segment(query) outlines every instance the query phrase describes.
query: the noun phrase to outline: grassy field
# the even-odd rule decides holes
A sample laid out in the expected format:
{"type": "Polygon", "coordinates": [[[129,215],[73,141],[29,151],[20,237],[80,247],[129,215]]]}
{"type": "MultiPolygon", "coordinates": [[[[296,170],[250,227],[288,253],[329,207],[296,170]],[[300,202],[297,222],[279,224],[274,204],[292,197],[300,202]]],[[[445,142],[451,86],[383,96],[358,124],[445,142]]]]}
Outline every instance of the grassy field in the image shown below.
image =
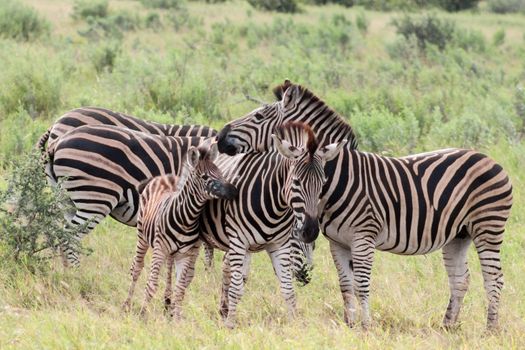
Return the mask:
{"type": "Polygon", "coordinates": [[[27,152],[42,132],[64,112],[83,105],[96,105],[167,123],[203,123],[218,127],[258,106],[244,95],[272,102],[271,87],[289,78],[310,88],[349,120],[358,133],[362,149],[396,155],[454,146],[477,148],[500,162],[512,177],[515,202],[502,252],[505,283],[501,306],[501,333],[485,335],[486,302],[479,264],[474,248],[469,253],[472,282],[461,313],[462,327],[449,333],[439,328],[448,300],[448,283],[440,253],[417,257],[403,257],[377,252],[373,273],[371,295],[373,326],[369,332],[345,327],[342,317],[342,303],[335,270],[325,238],[319,238],[313,280],[307,287],[297,287],[299,316],[289,321],[268,256],[255,254],[245,294],[239,307],[239,328],[230,331],[222,326],[218,312],[221,279],[220,264],[222,253],[216,253],[214,270],[205,273],[201,258],[184,304],[184,320],[177,324],[164,318],[159,292],[147,321],[137,317],[144,285],[144,273],[137,290],[133,313],[127,315],[120,310],[130,282],[128,274],[135,243],[135,230],[108,219],[86,238],[85,245],[93,250],[78,270],[64,270],[58,259],[43,271],[33,272],[7,259],[0,262],[0,349],[61,349],[214,348],[250,349],[255,348],[397,348],[402,349],[465,348],[525,348],[525,249],[524,182],[525,144],[522,139],[525,117],[525,16],[516,14],[502,15],[487,13],[482,2],[480,12],[447,13],[436,11],[434,16],[455,22],[455,32],[442,51],[432,45],[420,50],[415,41],[398,35],[391,21],[403,15],[396,12],[376,12],[332,5],[320,7],[302,5],[303,12],[291,16],[256,11],[245,2],[236,1],[217,4],[190,1],[180,10],[147,9],[138,1],[110,0],[108,15],[96,21],[73,17],[73,0],[23,0],[50,23],[49,33],[28,41],[0,37],[0,181],[3,185],[11,170],[9,161],[27,152]]]}

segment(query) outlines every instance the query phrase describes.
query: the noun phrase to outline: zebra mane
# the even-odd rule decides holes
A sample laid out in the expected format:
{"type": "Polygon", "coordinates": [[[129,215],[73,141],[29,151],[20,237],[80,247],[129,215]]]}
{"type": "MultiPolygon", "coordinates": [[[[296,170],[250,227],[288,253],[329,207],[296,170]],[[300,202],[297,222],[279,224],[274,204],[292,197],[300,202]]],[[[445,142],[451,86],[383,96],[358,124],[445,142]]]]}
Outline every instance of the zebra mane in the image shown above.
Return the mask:
{"type": "MultiPolygon", "coordinates": [[[[320,141],[327,142],[323,139],[323,135],[330,134],[332,130],[336,130],[335,134],[337,135],[338,140],[347,139],[351,149],[357,149],[358,145],[358,142],[353,129],[348,122],[311,91],[301,85],[292,83],[287,79],[283,84],[279,85],[273,89],[274,95],[280,100],[282,100],[285,92],[292,89],[296,89],[295,94],[300,101],[304,101],[311,105],[316,105],[320,106],[316,109],[320,111],[315,117],[322,120],[320,121],[316,120],[312,125],[319,127],[319,130],[314,131],[320,141]]],[[[336,140],[331,140],[331,142],[336,141],[336,140]]]]}
{"type": "Polygon", "coordinates": [[[318,147],[318,142],[313,131],[309,125],[305,123],[299,122],[289,122],[277,128],[277,134],[281,139],[289,141],[294,147],[306,147],[310,155],[313,155],[316,151],[318,147]]]}

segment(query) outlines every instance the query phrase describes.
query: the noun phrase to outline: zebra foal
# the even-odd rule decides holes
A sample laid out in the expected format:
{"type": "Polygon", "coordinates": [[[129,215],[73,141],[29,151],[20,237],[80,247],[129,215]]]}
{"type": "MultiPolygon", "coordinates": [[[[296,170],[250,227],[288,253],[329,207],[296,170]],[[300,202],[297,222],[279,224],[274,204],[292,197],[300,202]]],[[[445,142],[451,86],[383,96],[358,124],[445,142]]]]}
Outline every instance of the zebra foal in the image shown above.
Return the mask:
{"type": "Polygon", "coordinates": [[[131,269],[132,281],[127,298],[124,304],[125,308],[129,308],[136,284],[144,264],[144,257],[149,247],[153,247],[153,256],[143,304],[141,314],[146,312],[147,306],[158,288],[158,277],[161,266],[166,261],[168,266],[167,285],[165,296],[165,305],[171,305],[170,315],[178,319],[181,313],[181,305],[186,289],[194,275],[195,263],[200,245],[199,234],[199,218],[206,202],[213,198],[232,199],[238,193],[234,186],[226,182],[221,172],[214,163],[218,153],[216,144],[208,139],[197,147],[190,147],[187,154],[187,164],[179,177],[170,174],[157,177],[145,181],[139,188],[140,194],[140,207],[137,226],[138,234],[136,253],[131,269]],[[175,295],[172,302],[171,297],[171,283],[172,267],[176,263],[176,272],[175,295]]]}

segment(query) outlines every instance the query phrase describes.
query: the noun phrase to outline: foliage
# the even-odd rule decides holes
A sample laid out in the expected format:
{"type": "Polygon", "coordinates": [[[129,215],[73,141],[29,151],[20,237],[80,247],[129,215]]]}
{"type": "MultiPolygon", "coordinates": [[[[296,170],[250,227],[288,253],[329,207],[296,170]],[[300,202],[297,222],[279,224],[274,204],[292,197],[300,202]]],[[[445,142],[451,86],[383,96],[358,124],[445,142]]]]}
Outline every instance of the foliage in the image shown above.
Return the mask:
{"type": "Polygon", "coordinates": [[[351,7],[355,4],[354,0],[313,0],[312,3],[316,5],[325,5],[330,3],[337,4],[338,4],[345,7],[351,7]]]}
{"type": "Polygon", "coordinates": [[[525,12],[525,1],[521,0],[488,0],[487,2],[489,10],[493,12],[503,14],[508,13],[525,12]]]}
{"type": "Polygon", "coordinates": [[[0,242],[4,248],[2,260],[8,259],[15,262],[31,265],[53,256],[52,250],[56,250],[59,245],[65,244],[74,251],[81,252],[80,242],[74,237],[86,227],[80,227],[76,229],[66,228],[65,222],[63,218],[65,213],[72,210],[70,201],[65,191],[58,186],[50,189],[43,173],[44,164],[39,151],[35,151],[13,163],[13,171],[8,182],[8,190],[0,192],[0,207],[4,208],[0,214],[0,242]]]}
{"type": "Polygon", "coordinates": [[[75,0],[73,8],[72,17],[76,19],[83,19],[87,20],[89,18],[104,18],[108,16],[108,0],[75,0]]]}
{"type": "Polygon", "coordinates": [[[140,0],[142,4],[146,7],[152,8],[169,9],[179,9],[183,7],[184,7],[184,0],[140,0]]]}
{"type": "Polygon", "coordinates": [[[102,42],[97,45],[93,49],[90,53],[90,57],[93,64],[97,72],[100,73],[105,71],[112,72],[116,60],[121,50],[120,42],[116,41],[110,41],[108,42],[102,42]]]}
{"type": "Polygon", "coordinates": [[[363,35],[367,33],[369,25],[370,24],[368,19],[363,11],[361,11],[356,14],[356,25],[358,29],[363,35]]]}
{"type": "Polygon", "coordinates": [[[4,61],[5,65],[2,72],[4,84],[0,85],[0,109],[5,115],[18,111],[20,107],[25,110],[34,118],[44,114],[48,115],[56,110],[60,103],[60,97],[62,86],[61,70],[57,69],[57,63],[52,59],[45,61],[40,59],[36,60],[25,58],[10,61],[4,61]]]}
{"type": "Polygon", "coordinates": [[[429,0],[431,1],[423,0],[356,0],[356,5],[364,6],[365,8],[383,11],[400,10],[405,10],[412,11],[416,9],[434,7],[438,7],[450,12],[454,12],[474,8],[476,8],[480,0],[429,0]]]}
{"type": "Polygon", "coordinates": [[[295,13],[299,11],[298,4],[296,0],[248,0],[249,4],[258,9],[268,11],[273,11],[287,13],[295,13]]]}
{"type": "Polygon", "coordinates": [[[496,46],[500,46],[505,42],[505,38],[506,34],[504,29],[500,29],[494,33],[493,38],[493,44],[496,46]]]}
{"type": "Polygon", "coordinates": [[[43,18],[32,8],[21,3],[17,0],[4,0],[0,2],[0,37],[15,39],[21,41],[29,41],[49,34],[51,24],[43,18]]]}
{"type": "Polygon", "coordinates": [[[468,9],[476,8],[479,2],[479,0],[435,0],[435,4],[449,12],[455,12],[468,9]]]}
{"type": "Polygon", "coordinates": [[[454,23],[448,20],[439,19],[435,14],[428,14],[420,18],[417,18],[406,15],[400,18],[396,19],[392,22],[396,29],[397,33],[402,35],[407,39],[414,35],[417,40],[418,45],[421,49],[425,49],[428,44],[436,45],[442,51],[452,39],[456,28],[454,23]]]}

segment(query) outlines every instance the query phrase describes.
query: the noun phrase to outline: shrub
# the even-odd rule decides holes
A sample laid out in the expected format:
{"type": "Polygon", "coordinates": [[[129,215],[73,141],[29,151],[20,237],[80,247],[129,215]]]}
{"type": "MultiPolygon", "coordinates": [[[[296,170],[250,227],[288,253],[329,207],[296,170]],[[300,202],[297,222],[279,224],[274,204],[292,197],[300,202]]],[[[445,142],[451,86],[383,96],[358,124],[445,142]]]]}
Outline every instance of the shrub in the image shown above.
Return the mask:
{"type": "Polygon", "coordinates": [[[500,28],[502,29],[500,29],[494,33],[493,38],[493,42],[494,46],[500,46],[505,42],[505,38],[506,34],[504,29],[500,28]]]}
{"type": "Polygon", "coordinates": [[[313,0],[312,3],[318,5],[325,5],[329,3],[338,4],[342,6],[348,7],[352,7],[354,4],[354,0],[313,0]]]}
{"type": "Polygon", "coordinates": [[[50,23],[45,19],[39,16],[36,10],[13,0],[5,0],[0,3],[0,36],[23,41],[29,41],[48,34],[50,30],[50,23]]]}
{"type": "Polygon", "coordinates": [[[299,8],[296,0],[248,0],[249,3],[255,8],[262,10],[269,11],[273,11],[287,13],[295,13],[299,11],[299,8]]]}
{"type": "Polygon", "coordinates": [[[440,7],[450,12],[455,12],[468,9],[475,8],[476,8],[479,2],[479,0],[434,0],[435,4],[440,7]]]}
{"type": "Polygon", "coordinates": [[[80,242],[74,237],[86,227],[79,227],[75,229],[68,229],[65,224],[64,215],[72,207],[66,193],[60,186],[50,189],[43,172],[43,164],[39,151],[34,151],[15,162],[11,176],[8,182],[8,190],[0,192],[0,206],[2,210],[0,214],[0,240],[5,251],[4,259],[8,258],[18,262],[22,262],[30,266],[35,263],[52,257],[56,247],[62,244],[67,244],[73,251],[82,252],[80,242]]]}
{"type": "Polygon", "coordinates": [[[452,39],[456,28],[455,23],[448,20],[443,20],[437,17],[433,14],[428,14],[419,18],[411,17],[407,15],[401,18],[396,19],[392,22],[396,29],[397,33],[402,35],[407,39],[413,36],[417,38],[418,45],[421,49],[425,49],[428,44],[436,45],[442,51],[452,39]]]}
{"type": "Polygon", "coordinates": [[[34,118],[44,114],[48,115],[55,111],[60,104],[60,97],[63,80],[62,82],[61,70],[58,75],[56,70],[60,68],[48,61],[34,61],[29,57],[25,59],[20,59],[10,67],[4,71],[4,81],[0,88],[0,107],[5,114],[16,112],[20,107],[25,110],[34,118]]]}
{"type": "Polygon", "coordinates": [[[355,128],[358,135],[361,148],[366,151],[385,152],[391,155],[402,154],[413,152],[417,144],[419,137],[419,129],[418,122],[413,113],[408,110],[402,110],[399,114],[395,114],[383,108],[379,109],[374,109],[368,112],[358,111],[354,111],[351,117],[351,123],[355,128]]]}
{"type": "Polygon", "coordinates": [[[78,32],[82,36],[88,37],[94,40],[98,40],[102,38],[115,38],[119,39],[123,37],[123,32],[137,30],[140,26],[141,20],[139,16],[126,11],[121,11],[111,14],[106,17],[88,17],[87,19],[88,27],[85,29],[78,32]]]}
{"type": "Polygon", "coordinates": [[[358,29],[363,35],[367,33],[369,25],[369,22],[364,12],[362,11],[361,11],[356,14],[356,25],[358,29]]]}
{"type": "Polygon", "coordinates": [[[76,0],[74,4],[73,9],[72,17],[76,19],[88,19],[89,17],[96,18],[103,18],[108,16],[108,0],[76,0]]]}
{"type": "Polygon", "coordinates": [[[97,72],[100,73],[105,71],[112,72],[116,59],[119,54],[121,49],[120,42],[115,41],[100,43],[97,47],[90,51],[90,59],[94,66],[97,72]]]}
{"type": "Polygon", "coordinates": [[[141,3],[146,7],[152,8],[169,9],[179,9],[184,7],[184,1],[182,0],[141,0],[141,3]]]}
{"type": "Polygon", "coordinates": [[[497,13],[503,14],[507,13],[524,12],[525,10],[525,1],[521,0],[488,0],[488,7],[490,11],[497,13]]]}
{"type": "Polygon", "coordinates": [[[156,31],[161,29],[162,27],[162,22],[159,14],[154,12],[150,12],[152,13],[148,13],[144,20],[145,27],[156,31]]]}

